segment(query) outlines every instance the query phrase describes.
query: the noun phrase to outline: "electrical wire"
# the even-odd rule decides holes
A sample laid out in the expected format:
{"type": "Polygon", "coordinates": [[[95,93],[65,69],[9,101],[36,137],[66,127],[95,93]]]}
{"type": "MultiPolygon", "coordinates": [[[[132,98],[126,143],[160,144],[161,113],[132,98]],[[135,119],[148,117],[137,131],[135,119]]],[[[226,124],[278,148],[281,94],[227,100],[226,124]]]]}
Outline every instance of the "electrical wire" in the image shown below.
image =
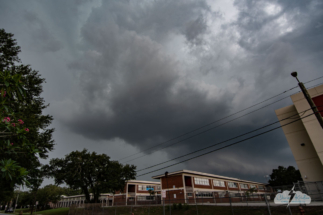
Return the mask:
{"type": "Polygon", "coordinates": [[[305,82],[303,83],[306,84],[312,82],[319,79],[323,78],[323,76],[319,77],[315,79],[305,82]]]}
{"type": "Polygon", "coordinates": [[[216,151],[222,150],[223,149],[237,144],[254,138],[265,134],[273,131],[300,120],[310,116],[314,114],[315,113],[313,113],[299,119],[297,119],[293,121],[280,126],[278,126],[269,130],[258,134],[233,143],[222,147],[217,149],[212,150],[208,152],[204,153],[200,155],[195,156],[191,158],[185,159],[187,160],[180,161],[176,163],[160,168],[143,174],[136,176],[138,177],[146,175],[151,173],[156,172],[163,169],[177,165],[184,162],[198,158],[216,151]]]}
{"type": "MultiPolygon", "coordinates": [[[[133,156],[149,150],[169,142],[173,140],[177,139],[186,135],[194,132],[211,125],[215,123],[223,120],[240,113],[244,111],[254,107],[270,100],[288,92],[298,87],[299,86],[294,86],[296,87],[290,88],[290,89],[278,94],[260,102],[246,108],[234,113],[224,117],[211,122],[202,126],[192,130],[180,135],[173,138],[169,139],[154,146],[143,150],[139,152],[133,154],[122,158],[118,160],[120,161],[133,156]]],[[[127,161],[125,162],[128,162],[133,161],[131,160],[127,161]]],[[[283,98],[288,98],[286,97],[285,97],[283,98]]]]}
{"type": "MultiPolygon", "coordinates": [[[[283,100],[290,97],[290,95],[283,98],[271,103],[257,109],[247,113],[241,116],[237,117],[233,119],[218,125],[207,129],[203,131],[196,134],[190,136],[186,138],[171,144],[159,149],[154,150],[149,153],[150,154],[156,151],[159,151],[174,145],[185,141],[192,138],[200,135],[222,126],[236,120],[251,114],[262,109],[274,104],[283,100]]],[[[126,163],[132,161],[139,159],[148,155],[149,154],[145,154],[143,155],[130,160],[126,161],[126,163]]]]}
{"type": "MultiPolygon", "coordinates": [[[[298,87],[299,86],[295,86],[295,87],[288,89],[290,90],[285,90],[285,91],[269,98],[253,105],[234,113],[220,119],[214,121],[202,126],[192,130],[180,135],[173,138],[167,140],[149,148],[147,148],[141,151],[128,156],[124,157],[118,160],[120,161],[125,159],[131,157],[149,150],[157,147],[161,145],[165,144],[169,142],[177,139],[186,135],[194,132],[211,125],[217,122],[221,121],[230,117],[237,114],[256,106],[270,100],[279,96],[294,89],[298,87]]],[[[309,83],[318,79],[323,78],[323,76],[322,76],[304,83],[309,83]]],[[[145,156],[147,155],[143,155],[143,156],[138,157],[131,160],[126,161],[126,163],[140,158],[145,156]]],[[[176,144],[180,142],[177,142],[173,144],[176,144]]],[[[237,120],[239,118],[238,116],[237,120]]]]}
{"type": "MultiPolygon", "coordinates": [[[[292,117],[297,116],[299,116],[299,113],[297,113],[289,117],[274,122],[261,127],[245,133],[234,137],[211,145],[201,149],[197,150],[194,151],[184,155],[171,159],[167,161],[156,164],[142,169],[135,171],[138,172],[155,167],[169,162],[187,156],[213,147],[230,141],[241,137],[247,135],[265,128],[288,119],[295,119],[292,117]]],[[[303,115],[308,111],[312,109],[310,108],[300,113],[303,113],[303,115]]]]}

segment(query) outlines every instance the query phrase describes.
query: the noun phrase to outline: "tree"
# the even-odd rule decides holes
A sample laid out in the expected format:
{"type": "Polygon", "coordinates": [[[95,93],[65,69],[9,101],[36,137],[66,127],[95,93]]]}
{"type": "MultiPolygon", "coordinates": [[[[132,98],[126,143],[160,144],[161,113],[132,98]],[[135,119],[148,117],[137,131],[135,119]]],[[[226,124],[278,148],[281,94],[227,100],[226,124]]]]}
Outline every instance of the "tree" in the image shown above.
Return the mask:
{"type": "Polygon", "coordinates": [[[13,192],[15,186],[21,184],[25,184],[26,181],[32,180],[33,174],[29,174],[30,171],[40,167],[40,163],[39,158],[44,159],[48,157],[47,153],[53,149],[54,145],[52,138],[53,129],[47,129],[53,119],[50,115],[43,115],[42,110],[48,106],[40,95],[42,92],[42,85],[45,80],[41,78],[38,72],[31,69],[29,65],[21,65],[18,55],[20,48],[17,44],[15,39],[13,39],[13,34],[6,33],[4,29],[0,29],[0,71],[1,75],[0,79],[1,91],[1,105],[0,109],[1,125],[1,129],[5,126],[7,130],[4,132],[10,132],[9,136],[2,135],[0,139],[0,161],[0,165],[2,173],[0,179],[0,196],[2,191],[13,192]],[[12,126],[13,122],[17,126],[12,126]],[[17,177],[19,173],[21,177],[17,177]]]}
{"type": "Polygon", "coordinates": [[[44,208],[50,203],[48,202],[56,203],[61,199],[61,195],[65,194],[64,193],[64,189],[58,186],[50,184],[50,185],[45,186],[45,187],[38,190],[37,197],[38,202],[39,200],[39,205],[43,208],[44,208]]]}
{"type": "Polygon", "coordinates": [[[111,161],[109,156],[102,154],[90,153],[85,149],[82,151],[74,151],[62,158],[51,159],[49,165],[46,166],[49,176],[54,177],[56,185],[64,183],[67,184],[70,188],[75,189],[81,188],[82,191],[85,195],[87,202],[90,202],[90,191],[92,192],[94,197],[93,201],[97,202],[101,192],[115,193],[117,191],[123,191],[127,180],[135,179],[136,174],[134,165],[123,165],[116,161],[111,161]]]}
{"type": "Polygon", "coordinates": [[[270,186],[275,186],[292,185],[292,184],[297,182],[298,181],[302,181],[302,178],[300,173],[299,170],[296,170],[295,167],[291,166],[287,167],[289,168],[282,167],[284,166],[279,166],[278,169],[273,169],[273,171],[271,175],[270,176],[271,179],[268,182],[270,186]]]}

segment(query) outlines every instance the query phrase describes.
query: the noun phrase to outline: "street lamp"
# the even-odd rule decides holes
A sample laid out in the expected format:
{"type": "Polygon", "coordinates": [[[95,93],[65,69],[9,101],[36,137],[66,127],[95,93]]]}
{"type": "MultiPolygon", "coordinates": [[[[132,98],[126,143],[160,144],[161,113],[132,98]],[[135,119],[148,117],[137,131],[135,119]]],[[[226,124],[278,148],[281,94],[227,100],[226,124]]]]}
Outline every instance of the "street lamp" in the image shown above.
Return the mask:
{"type": "Polygon", "coordinates": [[[303,83],[299,81],[299,79],[297,77],[297,72],[295,71],[290,74],[297,79],[299,87],[300,87],[304,95],[304,96],[307,100],[316,117],[322,128],[323,128],[323,120],[321,116],[320,112],[317,108],[311,97],[308,92],[303,83]]]}

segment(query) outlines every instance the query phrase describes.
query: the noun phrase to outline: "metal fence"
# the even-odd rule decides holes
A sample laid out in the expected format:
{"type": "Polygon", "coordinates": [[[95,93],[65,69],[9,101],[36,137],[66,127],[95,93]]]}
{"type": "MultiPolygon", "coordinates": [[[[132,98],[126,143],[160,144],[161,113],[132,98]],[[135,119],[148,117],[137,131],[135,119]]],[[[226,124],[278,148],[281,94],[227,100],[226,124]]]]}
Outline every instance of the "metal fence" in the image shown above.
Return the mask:
{"type": "Polygon", "coordinates": [[[192,198],[168,200],[164,199],[137,202],[137,205],[129,204],[126,200],[117,202],[114,202],[114,206],[105,206],[100,203],[94,204],[72,205],[69,211],[69,215],[119,215],[124,214],[145,215],[143,214],[152,215],[175,215],[179,214],[194,215],[210,214],[217,215],[215,214],[250,215],[256,214],[259,215],[281,215],[302,214],[299,208],[301,206],[307,215],[308,213],[319,214],[323,214],[323,204],[317,201],[316,206],[306,205],[292,205],[288,207],[285,205],[276,205],[273,201],[275,195],[261,194],[263,195],[251,195],[247,197],[232,197],[210,198],[202,198],[190,199],[192,198]]]}
{"type": "Polygon", "coordinates": [[[290,190],[294,187],[295,192],[296,191],[300,191],[310,196],[312,201],[323,201],[323,181],[309,182],[299,181],[296,183],[291,184],[293,185],[275,186],[271,187],[273,192],[277,193],[281,192],[285,190],[290,190]]]}

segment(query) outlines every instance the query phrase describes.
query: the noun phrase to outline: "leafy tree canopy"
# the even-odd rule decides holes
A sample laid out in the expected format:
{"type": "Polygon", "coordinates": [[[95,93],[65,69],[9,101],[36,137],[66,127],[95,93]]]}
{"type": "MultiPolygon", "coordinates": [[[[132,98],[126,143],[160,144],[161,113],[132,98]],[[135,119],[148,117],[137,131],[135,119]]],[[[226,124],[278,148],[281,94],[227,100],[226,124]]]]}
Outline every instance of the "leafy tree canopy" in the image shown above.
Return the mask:
{"type": "Polygon", "coordinates": [[[286,168],[282,166],[279,166],[278,169],[273,169],[273,171],[271,175],[270,174],[270,179],[268,182],[270,186],[275,186],[292,185],[292,184],[297,182],[298,181],[302,181],[302,178],[300,173],[298,169],[297,171],[295,168],[296,167],[290,166],[286,168]]]}
{"type": "Polygon", "coordinates": [[[102,154],[90,153],[85,149],[82,151],[74,151],[67,155],[61,159],[57,158],[50,161],[49,165],[45,166],[46,171],[48,171],[50,176],[55,178],[55,183],[60,184],[64,183],[73,189],[81,188],[82,191],[85,195],[87,201],[90,202],[90,190],[94,196],[94,202],[98,202],[99,194],[104,192],[113,193],[117,191],[123,191],[127,180],[135,179],[136,174],[134,165],[123,165],[116,161],[111,161],[109,156],[102,154]]]}
{"type": "Polygon", "coordinates": [[[15,186],[21,184],[25,184],[25,180],[29,181],[33,181],[35,175],[33,171],[41,166],[39,158],[46,159],[49,151],[53,150],[54,144],[52,137],[53,129],[48,127],[53,120],[52,116],[42,114],[43,110],[48,106],[40,95],[42,92],[42,85],[45,80],[39,76],[38,71],[32,70],[29,65],[21,65],[18,55],[20,48],[17,44],[11,33],[6,33],[4,29],[0,29],[0,74],[1,98],[0,115],[1,131],[5,132],[0,135],[0,168],[2,172],[0,179],[0,196],[2,191],[9,192],[13,192],[15,186]]]}

